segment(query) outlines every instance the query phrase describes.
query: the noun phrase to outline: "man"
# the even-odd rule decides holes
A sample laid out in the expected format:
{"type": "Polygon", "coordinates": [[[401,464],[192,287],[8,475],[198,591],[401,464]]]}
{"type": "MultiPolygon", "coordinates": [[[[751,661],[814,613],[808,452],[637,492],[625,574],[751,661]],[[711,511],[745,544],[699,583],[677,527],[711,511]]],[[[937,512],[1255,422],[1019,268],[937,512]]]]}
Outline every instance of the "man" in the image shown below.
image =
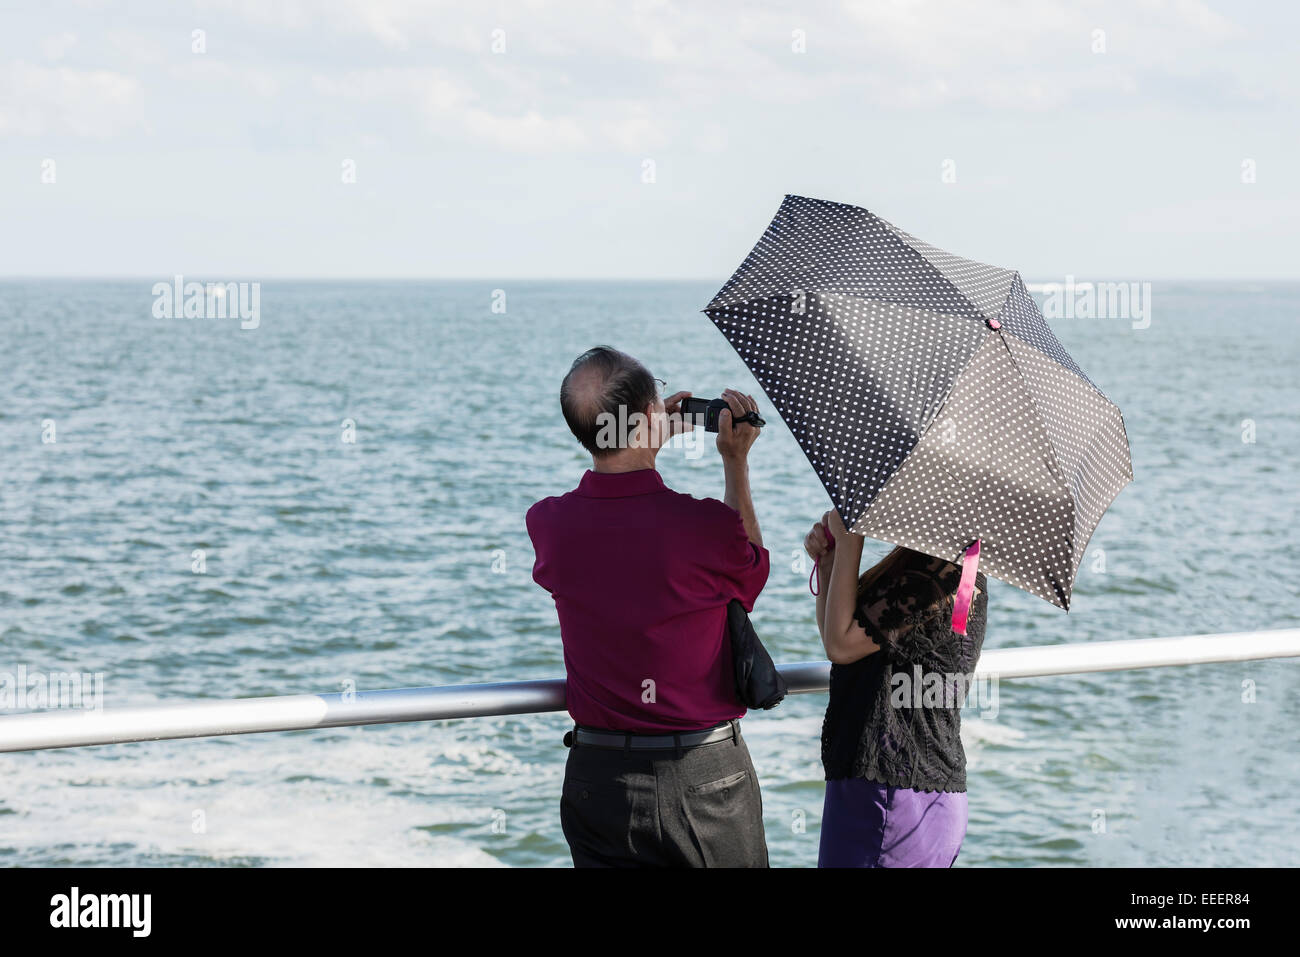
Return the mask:
{"type": "Polygon", "coordinates": [[[668,490],[654,466],[661,445],[684,427],[679,406],[689,391],[662,398],[650,373],[636,359],[603,345],[578,356],[562,383],[560,397],[564,420],[593,459],[575,491],[535,503],[526,518],[535,551],[534,580],[553,595],[559,617],[567,675],[567,706],[576,726],[564,739],[570,747],[561,802],[561,823],[576,866],[768,866],[758,781],[738,724],[745,711],[736,696],[727,626],[727,602],[736,598],[750,611],[769,574],[769,562],[751,500],[746,457],[760,430],[740,419],[757,408],[753,398],[728,389],[716,439],[725,474],[724,500],[700,499],[668,490]]]}

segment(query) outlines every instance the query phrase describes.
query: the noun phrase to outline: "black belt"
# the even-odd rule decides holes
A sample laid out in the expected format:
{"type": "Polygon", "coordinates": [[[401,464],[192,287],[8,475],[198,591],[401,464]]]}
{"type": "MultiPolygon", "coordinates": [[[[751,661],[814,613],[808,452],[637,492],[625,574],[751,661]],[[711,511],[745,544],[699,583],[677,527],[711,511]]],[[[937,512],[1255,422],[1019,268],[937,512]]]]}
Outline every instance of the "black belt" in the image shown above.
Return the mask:
{"type": "Polygon", "coordinates": [[[571,747],[575,743],[583,746],[619,750],[663,750],[676,751],[730,740],[735,742],[739,735],[739,720],[735,719],[705,730],[665,734],[644,734],[590,729],[577,726],[565,735],[565,745],[571,747]]]}

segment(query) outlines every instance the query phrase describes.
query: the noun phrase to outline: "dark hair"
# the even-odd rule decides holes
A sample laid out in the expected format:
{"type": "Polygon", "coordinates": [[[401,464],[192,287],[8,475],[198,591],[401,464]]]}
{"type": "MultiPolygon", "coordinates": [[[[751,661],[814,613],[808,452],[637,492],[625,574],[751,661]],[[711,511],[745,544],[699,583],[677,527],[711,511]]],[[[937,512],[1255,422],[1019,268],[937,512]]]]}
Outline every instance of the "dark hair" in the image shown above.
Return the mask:
{"type": "MultiPolygon", "coordinates": [[[[858,602],[862,602],[877,585],[896,579],[910,567],[914,567],[927,560],[927,555],[902,546],[895,546],[885,557],[862,573],[859,579],[857,593],[858,602]]],[[[952,594],[944,593],[929,576],[924,576],[932,592],[929,603],[923,610],[928,611],[941,607],[951,607],[954,598],[952,594]]]]}
{"type": "Polygon", "coordinates": [[[656,382],[645,367],[634,358],[610,347],[601,345],[588,350],[575,359],[561,384],[560,395],[561,408],[566,422],[577,439],[593,456],[600,457],[626,446],[634,430],[632,416],[645,410],[655,399],[657,392],[656,382]],[[627,423],[626,434],[618,436],[619,443],[612,447],[602,448],[597,442],[603,426],[602,414],[612,415],[617,424],[621,407],[625,410],[621,418],[627,423]],[[599,384],[595,402],[580,402],[574,397],[570,382],[578,372],[588,372],[594,375],[599,384]]]}

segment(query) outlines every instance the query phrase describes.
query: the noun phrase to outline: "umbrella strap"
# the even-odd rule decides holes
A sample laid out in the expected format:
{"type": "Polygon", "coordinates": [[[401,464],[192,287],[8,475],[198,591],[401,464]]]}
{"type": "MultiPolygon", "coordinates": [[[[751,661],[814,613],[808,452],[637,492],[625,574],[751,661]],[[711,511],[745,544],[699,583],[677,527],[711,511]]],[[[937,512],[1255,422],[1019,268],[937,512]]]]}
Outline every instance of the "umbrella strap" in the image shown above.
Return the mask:
{"type": "Polygon", "coordinates": [[[980,553],[981,542],[977,538],[965,551],[961,576],[955,599],[952,620],[952,630],[963,637],[966,633],[968,615],[974,591],[980,553]]]}

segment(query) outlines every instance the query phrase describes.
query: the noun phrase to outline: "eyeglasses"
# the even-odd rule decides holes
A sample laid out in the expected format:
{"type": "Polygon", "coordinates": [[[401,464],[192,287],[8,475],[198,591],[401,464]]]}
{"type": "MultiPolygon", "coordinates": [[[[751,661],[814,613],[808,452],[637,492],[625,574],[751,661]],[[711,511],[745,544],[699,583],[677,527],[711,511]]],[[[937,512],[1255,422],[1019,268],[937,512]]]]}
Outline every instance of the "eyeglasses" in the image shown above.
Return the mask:
{"type": "Polygon", "coordinates": [[[667,384],[665,380],[655,377],[654,380],[658,385],[660,397],[663,398],[666,394],[666,388],[667,384]]]}

